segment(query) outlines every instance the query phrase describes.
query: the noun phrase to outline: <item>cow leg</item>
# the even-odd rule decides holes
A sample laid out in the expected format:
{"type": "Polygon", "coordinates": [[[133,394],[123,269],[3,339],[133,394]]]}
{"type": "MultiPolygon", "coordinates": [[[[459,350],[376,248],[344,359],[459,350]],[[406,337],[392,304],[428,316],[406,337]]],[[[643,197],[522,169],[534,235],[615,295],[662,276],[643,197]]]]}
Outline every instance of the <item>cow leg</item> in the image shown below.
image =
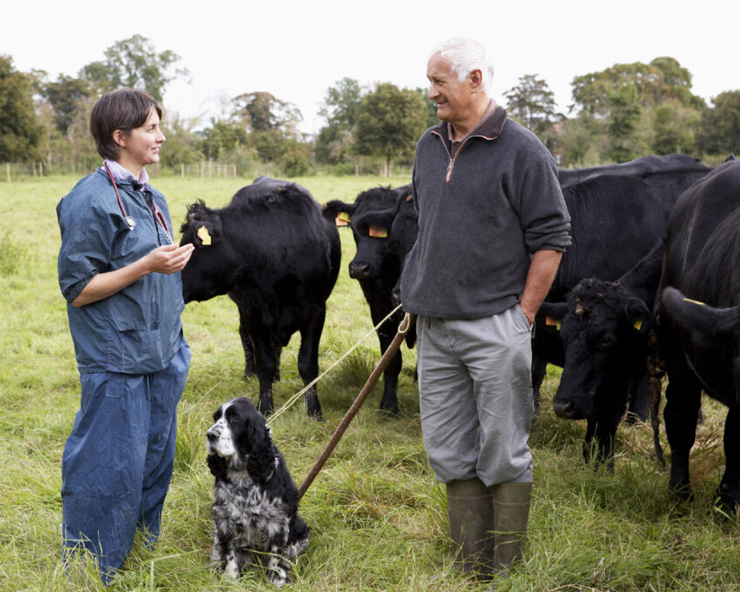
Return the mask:
{"type": "Polygon", "coordinates": [[[719,486],[718,493],[718,507],[725,513],[730,515],[736,513],[740,502],[740,435],[738,431],[740,427],[740,408],[734,406],[729,409],[726,420],[724,435],[724,448],[726,460],[726,469],[719,486]]]}
{"type": "Polygon", "coordinates": [[[645,373],[641,373],[630,383],[629,401],[629,405],[626,423],[635,424],[638,420],[644,422],[648,420],[649,416],[649,403],[647,377],[645,373]]]}
{"type": "MultiPolygon", "coordinates": [[[[397,396],[398,379],[402,368],[402,355],[400,349],[390,361],[383,374],[384,380],[383,394],[380,403],[380,409],[392,415],[398,415],[399,411],[397,396]]],[[[399,315],[395,315],[378,328],[377,334],[382,355],[387,351],[397,332],[397,328],[403,318],[399,315]]],[[[380,305],[371,306],[371,317],[375,325],[381,322],[392,309],[389,302],[381,302],[380,305]]]]}
{"type": "Polygon", "coordinates": [[[248,378],[255,374],[256,368],[254,345],[248,330],[245,317],[240,308],[240,314],[239,333],[243,348],[245,359],[245,364],[244,377],[248,378]]]}
{"type": "Polygon", "coordinates": [[[666,432],[671,450],[671,467],[669,485],[670,490],[681,499],[690,499],[691,491],[689,472],[689,457],[690,451],[695,441],[698,413],[700,405],[701,387],[693,373],[682,363],[683,368],[669,367],[668,371],[669,381],[666,391],[666,405],[664,411],[666,432]]]}
{"type": "MultiPolygon", "coordinates": [[[[384,372],[384,383],[383,394],[380,403],[380,409],[387,412],[392,415],[399,415],[399,409],[397,395],[397,388],[399,376],[402,368],[402,356],[400,348],[390,361],[384,372]]],[[[395,316],[382,326],[378,332],[378,336],[380,344],[381,354],[385,353],[392,343],[394,336],[392,333],[393,328],[398,326],[395,316]]]]}
{"type": "Polygon", "coordinates": [[[596,429],[596,422],[594,418],[587,418],[587,429],[583,445],[583,457],[586,464],[590,464],[594,450],[593,445],[594,447],[593,441],[596,429]]]}
{"type": "Polygon", "coordinates": [[[616,433],[621,416],[619,416],[615,423],[614,419],[599,421],[596,426],[597,456],[595,468],[598,468],[602,463],[606,463],[607,469],[610,473],[614,473],[614,461],[616,433]]]}
{"type": "Polygon", "coordinates": [[[544,381],[547,369],[547,362],[539,358],[533,354],[532,359],[532,379],[534,400],[535,410],[535,414],[539,413],[541,398],[541,387],[544,381]]]}
{"type": "Polygon", "coordinates": [[[273,343],[269,329],[262,327],[257,328],[252,327],[250,331],[254,345],[256,373],[259,383],[259,403],[258,408],[261,413],[266,416],[271,414],[274,410],[274,405],[272,388],[278,368],[279,360],[275,359],[273,343]]]}
{"type": "MultiPolygon", "coordinates": [[[[298,356],[298,370],[305,386],[314,381],[319,373],[319,365],[318,360],[320,340],[325,320],[325,305],[322,304],[319,311],[312,315],[308,323],[300,329],[301,341],[298,356]]],[[[317,420],[322,420],[322,411],[315,384],[306,391],[304,398],[308,416],[317,420]]]]}

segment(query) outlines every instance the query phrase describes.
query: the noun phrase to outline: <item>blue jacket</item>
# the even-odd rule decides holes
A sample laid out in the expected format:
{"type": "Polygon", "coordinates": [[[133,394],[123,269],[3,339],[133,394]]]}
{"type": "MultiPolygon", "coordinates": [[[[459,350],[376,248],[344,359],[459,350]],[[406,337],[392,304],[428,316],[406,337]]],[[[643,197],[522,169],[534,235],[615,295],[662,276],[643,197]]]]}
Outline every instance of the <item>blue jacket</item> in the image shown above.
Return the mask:
{"type": "MultiPolygon", "coordinates": [[[[137,222],[130,228],[118,204],[113,186],[104,169],[100,168],[80,181],[56,206],[62,241],[58,259],[58,274],[61,291],[68,303],[68,317],[80,374],[105,371],[132,374],[148,374],[160,371],[167,366],[181,344],[182,330],[180,315],[184,307],[180,274],[151,273],[108,298],[75,309],[71,304],[96,274],[116,270],[134,262],[169,241],[156,223],[153,212],[141,192],[134,190],[132,181],[118,180],[117,185],[126,213],[137,222]]],[[[168,206],[162,194],[150,187],[147,192],[166,219],[170,233],[172,228],[168,206]]]]}

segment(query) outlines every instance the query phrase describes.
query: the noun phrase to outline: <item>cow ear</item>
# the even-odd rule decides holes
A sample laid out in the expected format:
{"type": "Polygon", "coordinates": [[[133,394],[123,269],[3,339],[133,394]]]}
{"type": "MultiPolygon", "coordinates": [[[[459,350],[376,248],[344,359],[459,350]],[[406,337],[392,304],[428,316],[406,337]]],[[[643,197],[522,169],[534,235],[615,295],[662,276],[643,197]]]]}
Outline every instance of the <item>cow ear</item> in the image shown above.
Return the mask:
{"type": "Polygon", "coordinates": [[[220,220],[216,217],[210,216],[206,218],[191,220],[191,226],[194,233],[194,243],[196,247],[207,248],[214,246],[219,241],[221,234],[221,225],[220,220]]]}
{"type": "Polygon", "coordinates": [[[355,204],[348,204],[339,200],[332,200],[322,206],[322,215],[328,220],[336,222],[337,226],[346,226],[351,222],[351,217],[354,213],[356,207],[355,204]]]}
{"type": "Polygon", "coordinates": [[[718,309],[684,296],[680,291],[669,287],[664,290],[661,302],[671,320],[688,336],[692,343],[700,347],[710,347],[714,349],[720,349],[726,347],[733,351],[737,346],[738,336],[740,332],[740,305],[730,308],[718,309]]]}
{"type": "Polygon", "coordinates": [[[559,302],[555,303],[551,302],[543,302],[540,307],[536,315],[536,321],[540,326],[553,327],[559,330],[561,322],[567,314],[569,307],[568,302],[559,302]]]}
{"type": "Polygon", "coordinates": [[[630,324],[634,330],[641,334],[645,334],[648,330],[652,321],[652,316],[648,308],[643,301],[635,297],[628,297],[624,304],[625,314],[630,324]]]}

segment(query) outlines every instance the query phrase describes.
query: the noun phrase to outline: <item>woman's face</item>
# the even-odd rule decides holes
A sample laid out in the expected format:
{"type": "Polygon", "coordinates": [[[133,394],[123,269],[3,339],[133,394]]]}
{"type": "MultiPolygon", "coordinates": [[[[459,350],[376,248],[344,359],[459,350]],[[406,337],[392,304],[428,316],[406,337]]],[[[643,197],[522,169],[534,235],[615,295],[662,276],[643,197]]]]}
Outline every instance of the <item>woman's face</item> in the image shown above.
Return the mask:
{"type": "Polygon", "coordinates": [[[120,147],[118,162],[125,168],[134,173],[139,173],[144,166],[159,162],[159,149],[166,139],[160,128],[160,119],[156,110],[152,109],[147,120],[144,125],[129,132],[122,132],[118,129],[113,135],[120,147]]]}

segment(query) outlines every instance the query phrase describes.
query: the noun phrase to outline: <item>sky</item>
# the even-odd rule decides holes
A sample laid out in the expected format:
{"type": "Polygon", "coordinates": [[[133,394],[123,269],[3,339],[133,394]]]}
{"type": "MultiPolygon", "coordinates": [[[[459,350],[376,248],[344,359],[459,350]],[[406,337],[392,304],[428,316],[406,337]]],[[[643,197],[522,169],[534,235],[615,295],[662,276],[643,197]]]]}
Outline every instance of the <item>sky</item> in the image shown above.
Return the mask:
{"type": "Polygon", "coordinates": [[[195,130],[207,126],[211,118],[227,113],[229,100],[245,92],[264,91],[298,107],[303,116],[302,132],[317,132],[324,123],[317,113],[328,89],[347,76],[368,87],[380,82],[390,82],[400,87],[427,88],[426,63],[433,47],[449,37],[474,37],[486,47],[495,70],[492,97],[505,105],[503,93],[517,85],[522,76],[534,74],[545,81],[553,92],[560,111],[567,114],[573,77],[603,70],[618,63],[649,62],[658,57],[673,57],[692,74],[693,92],[709,102],[721,92],[740,89],[740,70],[736,66],[738,12],[734,2],[713,0],[687,4],[650,0],[604,3],[593,0],[445,0],[374,0],[366,3],[343,0],[210,0],[130,0],[122,4],[87,0],[11,1],[3,9],[0,30],[0,54],[11,56],[15,70],[27,72],[33,69],[46,71],[52,81],[62,74],[75,77],[84,65],[104,59],[105,49],[138,33],[150,40],[157,52],[171,50],[181,58],[179,66],[188,69],[191,80],[174,82],[164,91],[164,111],[198,121],[195,130]]]}

